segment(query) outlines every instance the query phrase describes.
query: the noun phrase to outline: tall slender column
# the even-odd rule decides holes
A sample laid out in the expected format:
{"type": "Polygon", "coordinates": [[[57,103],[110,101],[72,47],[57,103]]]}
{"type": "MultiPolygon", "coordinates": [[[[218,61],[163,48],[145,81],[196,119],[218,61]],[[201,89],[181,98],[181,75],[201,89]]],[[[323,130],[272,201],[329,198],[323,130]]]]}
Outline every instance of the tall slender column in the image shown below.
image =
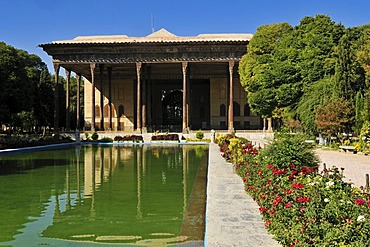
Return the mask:
{"type": "Polygon", "coordinates": [[[104,130],[104,87],[103,78],[104,68],[104,64],[99,64],[100,74],[100,130],[104,130]]]}
{"type": "Polygon", "coordinates": [[[147,131],[146,124],[147,126],[146,119],[146,101],[147,103],[146,96],[146,66],[144,66],[143,69],[143,77],[142,92],[142,130],[146,132],[147,131]]]}
{"type": "Polygon", "coordinates": [[[58,63],[53,63],[55,74],[55,89],[54,94],[55,92],[54,99],[54,132],[55,134],[59,134],[59,78],[60,64],[58,63]]]}
{"type": "Polygon", "coordinates": [[[96,116],[95,111],[95,74],[94,72],[96,65],[95,63],[91,63],[90,66],[91,76],[92,90],[91,94],[92,106],[92,111],[91,113],[92,115],[91,131],[95,131],[95,120],[96,116]]]}
{"type": "Polygon", "coordinates": [[[151,71],[151,67],[147,66],[146,65],[147,88],[146,92],[147,94],[146,96],[147,100],[146,105],[147,105],[146,109],[147,107],[147,126],[152,126],[152,117],[151,100],[152,96],[151,95],[152,88],[150,79],[151,71]]]}
{"type": "Polygon", "coordinates": [[[182,125],[183,133],[187,133],[188,132],[188,128],[187,113],[188,112],[187,107],[187,70],[188,62],[182,62],[183,81],[183,120],[182,125]]]}
{"type": "Polygon", "coordinates": [[[137,131],[141,133],[141,97],[141,70],[142,64],[141,62],[137,62],[136,64],[137,80],[137,131]]]}
{"type": "Polygon", "coordinates": [[[228,129],[231,133],[232,132],[234,131],[233,120],[234,122],[233,109],[233,75],[234,65],[234,61],[229,61],[229,75],[230,77],[229,82],[230,80],[229,100],[228,125],[228,129]]]}
{"type": "Polygon", "coordinates": [[[112,72],[112,67],[108,67],[108,91],[109,89],[108,96],[108,101],[109,113],[108,111],[109,119],[109,129],[112,130],[112,101],[111,103],[112,97],[112,84],[111,80],[112,72]]]}
{"type": "Polygon", "coordinates": [[[67,69],[65,69],[66,79],[66,130],[69,131],[70,129],[70,79],[71,71],[67,69]]]}
{"type": "Polygon", "coordinates": [[[81,76],[80,74],[76,74],[77,84],[77,89],[76,96],[77,94],[76,103],[76,129],[79,130],[80,130],[80,90],[81,76]]]}

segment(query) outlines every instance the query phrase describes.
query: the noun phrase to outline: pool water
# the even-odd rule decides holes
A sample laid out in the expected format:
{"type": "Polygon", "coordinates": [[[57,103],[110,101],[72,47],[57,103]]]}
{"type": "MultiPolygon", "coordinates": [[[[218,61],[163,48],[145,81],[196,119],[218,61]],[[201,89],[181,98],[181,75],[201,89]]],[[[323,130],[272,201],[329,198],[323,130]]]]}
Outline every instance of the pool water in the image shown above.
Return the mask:
{"type": "Polygon", "coordinates": [[[172,245],[191,246],[203,246],[204,230],[204,219],[206,195],[206,178],[208,163],[208,145],[85,145],[63,149],[49,150],[2,156],[0,156],[0,246],[115,246],[165,246],[172,245]]]}

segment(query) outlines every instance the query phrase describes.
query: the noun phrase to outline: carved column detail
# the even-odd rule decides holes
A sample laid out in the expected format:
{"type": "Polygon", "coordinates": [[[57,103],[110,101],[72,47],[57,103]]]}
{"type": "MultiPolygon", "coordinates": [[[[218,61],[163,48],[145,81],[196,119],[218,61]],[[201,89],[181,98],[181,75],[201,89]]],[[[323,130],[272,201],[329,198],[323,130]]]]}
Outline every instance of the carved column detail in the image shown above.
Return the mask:
{"type": "Polygon", "coordinates": [[[188,129],[187,108],[187,70],[188,62],[182,62],[183,81],[183,119],[182,125],[183,133],[187,133],[188,129]]]}
{"type": "Polygon", "coordinates": [[[228,129],[231,133],[232,132],[234,131],[233,120],[234,122],[233,109],[233,77],[234,63],[235,65],[234,61],[229,61],[229,77],[230,75],[229,84],[230,82],[229,91],[229,103],[228,120],[228,129]]]}
{"type": "Polygon", "coordinates": [[[59,97],[58,99],[59,92],[59,78],[60,64],[58,63],[53,63],[55,74],[55,86],[54,105],[54,132],[55,134],[59,134],[59,97]]]}
{"type": "Polygon", "coordinates": [[[92,106],[92,110],[91,114],[92,114],[91,130],[94,131],[95,131],[95,117],[96,119],[95,110],[95,74],[94,72],[96,65],[95,63],[91,63],[90,65],[91,79],[92,89],[91,94],[92,106]]]}
{"type": "Polygon", "coordinates": [[[141,119],[142,121],[141,114],[141,78],[141,70],[142,64],[141,62],[137,62],[136,64],[137,82],[137,131],[141,133],[141,119]]]}
{"type": "Polygon", "coordinates": [[[65,105],[66,113],[66,130],[69,131],[70,129],[70,79],[71,71],[67,69],[65,69],[66,79],[66,107],[65,105]]]}

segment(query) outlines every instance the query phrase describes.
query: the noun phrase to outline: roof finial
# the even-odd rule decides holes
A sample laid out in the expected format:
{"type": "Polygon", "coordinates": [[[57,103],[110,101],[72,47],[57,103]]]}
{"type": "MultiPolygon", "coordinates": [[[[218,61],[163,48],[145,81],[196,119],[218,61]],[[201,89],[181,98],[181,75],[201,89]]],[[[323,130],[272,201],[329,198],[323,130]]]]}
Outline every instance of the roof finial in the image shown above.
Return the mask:
{"type": "Polygon", "coordinates": [[[152,33],[154,33],[154,18],[152,14],[151,15],[151,23],[152,33]]]}

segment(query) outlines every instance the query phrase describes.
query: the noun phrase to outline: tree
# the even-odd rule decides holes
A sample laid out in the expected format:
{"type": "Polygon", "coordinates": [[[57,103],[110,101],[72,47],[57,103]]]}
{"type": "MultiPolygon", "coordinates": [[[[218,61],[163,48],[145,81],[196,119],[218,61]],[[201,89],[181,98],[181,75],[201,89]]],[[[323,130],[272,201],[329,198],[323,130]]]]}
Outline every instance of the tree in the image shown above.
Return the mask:
{"type": "Polygon", "coordinates": [[[338,98],[330,101],[317,109],[315,122],[319,130],[326,136],[330,137],[335,136],[344,129],[348,131],[347,125],[351,120],[351,113],[353,109],[350,103],[343,98],[338,98]]]}
{"type": "Polygon", "coordinates": [[[28,54],[26,51],[15,48],[0,41],[0,123],[5,124],[14,128],[20,128],[29,130],[36,126],[40,125],[49,124],[45,119],[46,114],[50,107],[47,108],[43,106],[52,102],[46,95],[54,90],[50,85],[50,81],[46,82],[50,76],[47,71],[46,65],[42,62],[41,58],[33,54],[28,54]],[[28,124],[32,123],[32,128],[25,125],[24,120],[28,124]],[[42,87],[47,83],[49,87],[42,87]]]}
{"type": "Polygon", "coordinates": [[[239,66],[239,70],[241,83],[248,93],[248,102],[253,112],[264,117],[271,117],[273,111],[277,105],[276,94],[276,90],[274,86],[273,75],[271,70],[271,66],[273,59],[273,52],[277,43],[284,35],[292,30],[292,27],[286,23],[266,25],[259,27],[256,33],[251,40],[248,46],[247,54],[242,59],[239,66]]]}

